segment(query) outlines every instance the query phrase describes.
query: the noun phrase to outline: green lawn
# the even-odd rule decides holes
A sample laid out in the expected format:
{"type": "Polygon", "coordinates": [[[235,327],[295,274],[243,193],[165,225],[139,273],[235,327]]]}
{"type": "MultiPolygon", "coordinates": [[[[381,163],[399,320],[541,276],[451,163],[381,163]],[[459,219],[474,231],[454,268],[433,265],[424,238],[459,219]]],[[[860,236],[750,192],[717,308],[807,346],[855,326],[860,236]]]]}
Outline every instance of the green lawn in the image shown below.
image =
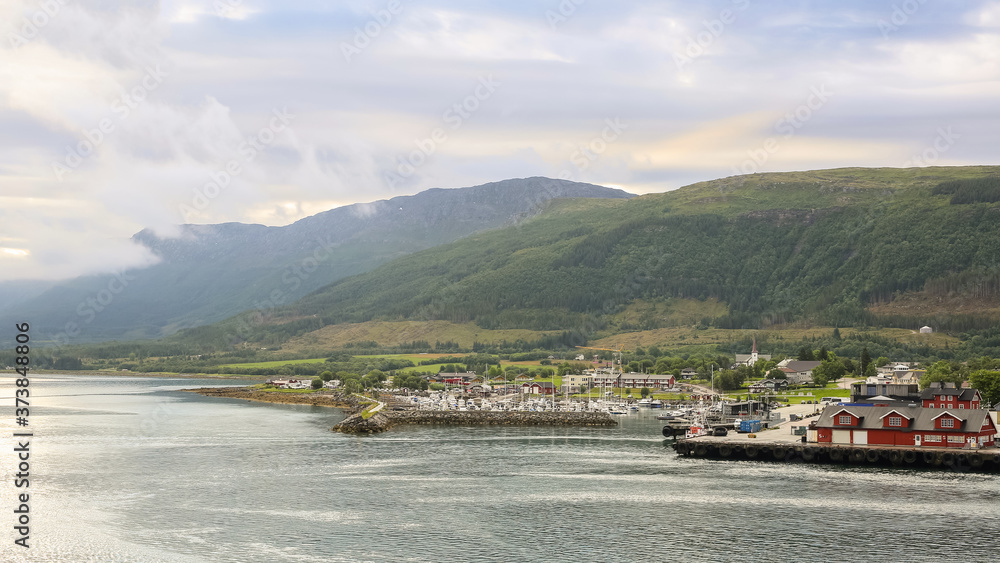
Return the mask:
{"type": "Polygon", "coordinates": [[[235,363],[218,365],[218,367],[251,368],[276,368],[291,364],[293,365],[300,364],[320,364],[324,363],[326,358],[320,358],[316,359],[284,360],[244,363],[235,363]]]}

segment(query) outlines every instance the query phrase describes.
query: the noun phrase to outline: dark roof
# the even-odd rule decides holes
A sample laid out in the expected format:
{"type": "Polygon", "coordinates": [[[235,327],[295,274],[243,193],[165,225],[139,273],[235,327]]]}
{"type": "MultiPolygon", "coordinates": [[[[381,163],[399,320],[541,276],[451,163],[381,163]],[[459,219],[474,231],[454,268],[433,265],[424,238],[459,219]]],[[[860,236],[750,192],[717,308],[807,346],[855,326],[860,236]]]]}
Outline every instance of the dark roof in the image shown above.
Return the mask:
{"type": "Polygon", "coordinates": [[[781,379],[766,379],[759,381],[752,384],[749,386],[760,386],[769,384],[776,385],[783,385],[788,386],[788,381],[781,379]]]}
{"type": "Polygon", "coordinates": [[[893,411],[911,419],[910,427],[898,429],[904,431],[932,431],[939,432],[943,430],[935,428],[934,420],[945,413],[963,422],[952,431],[971,432],[978,432],[988,420],[992,422],[986,410],[978,409],[949,409],[900,406],[869,407],[865,406],[847,406],[833,405],[826,407],[815,423],[817,427],[840,428],[834,422],[834,418],[840,413],[845,411],[861,419],[860,424],[852,428],[867,429],[883,429],[882,419],[893,411]]]}
{"type": "Polygon", "coordinates": [[[822,364],[820,361],[792,361],[787,364],[787,367],[797,372],[810,371],[822,364]]]}
{"type": "Polygon", "coordinates": [[[949,397],[954,396],[960,401],[970,401],[974,399],[978,390],[971,388],[957,389],[953,387],[951,388],[929,387],[921,392],[920,399],[925,400],[934,399],[938,396],[944,395],[949,397]]]}

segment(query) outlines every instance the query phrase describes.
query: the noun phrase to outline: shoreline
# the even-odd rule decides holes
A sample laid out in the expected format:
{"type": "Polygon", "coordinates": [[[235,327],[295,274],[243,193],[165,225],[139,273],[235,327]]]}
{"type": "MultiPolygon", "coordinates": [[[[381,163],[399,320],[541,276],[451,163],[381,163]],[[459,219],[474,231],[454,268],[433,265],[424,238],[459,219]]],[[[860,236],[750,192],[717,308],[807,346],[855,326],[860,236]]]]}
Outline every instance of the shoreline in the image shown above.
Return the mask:
{"type": "Polygon", "coordinates": [[[186,389],[181,391],[197,393],[204,396],[236,399],[277,404],[298,404],[336,408],[352,411],[357,410],[360,405],[360,401],[353,397],[349,398],[337,393],[286,393],[275,391],[266,391],[254,389],[247,387],[224,387],[220,388],[208,388],[186,389]]]}
{"type": "MultiPolygon", "coordinates": [[[[126,372],[106,370],[33,370],[31,375],[66,375],[89,376],[142,377],[176,378],[193,379],[237,379],[242,380],[265,379],[269,376],[258,375],[224,374],[169,373],[165,372],[126,372]]],[[[0,375],[17,375],[17,371],[9,370],[0,370],[0,375]]]]}

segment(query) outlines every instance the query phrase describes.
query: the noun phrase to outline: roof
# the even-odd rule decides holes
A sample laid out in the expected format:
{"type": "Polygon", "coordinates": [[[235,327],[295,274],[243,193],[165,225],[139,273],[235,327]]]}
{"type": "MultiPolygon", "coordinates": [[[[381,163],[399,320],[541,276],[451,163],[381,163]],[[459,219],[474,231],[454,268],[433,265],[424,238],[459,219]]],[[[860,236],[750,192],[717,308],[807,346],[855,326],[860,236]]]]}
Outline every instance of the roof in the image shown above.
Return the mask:
{"type": "MultiPolygon", "coordinates": [[[[737,363],[745,363],[752,358],[753,354],[735,354],[735,359],[737,363]]],[[[758,354],[757,356],[758,360],[770,360],[773,356],[769,354],[758,354]]]]}
{"type": "Polygon", "coordinates": [[[786,367],[795,371],[796,372],[801,372],[810,371],[815,368],[822,364],[820,361],[792,361],[787,364],[786,367]]]}
{"type": "Polygon", "coordinates": [[[954,396],[960,401],[970,401],[976,398],[978,391],[972,388],[957,389],[955,388],[946,388],[928,387],[921,392],[920,398],[923,400],[930,400],[942,395],[950,397],[954,396]]]}
{"type": "Polygon", "coordinates": [[[773,385],[788,385],[788,381],[781,379],[766,379],[759,381],[752,384],[749,386],[761,386],[770,384],[773,385]]]}
{"type": "Polygon", "coordinates": [[[852,428],[865,429],[883,429],[882,418],[894,412],[911,419],[910,427],[899,430],[906,431],[931,431],[940,432],[943,430],[935,428],[934,420],[947,413],[962,422],[954,428],[954,431],[969,432],[978,432],[988,422],[993,424],[986,410],[976,409],[966,409],[962,410],[933,408],[892,406],[874,407],[854,406],[848,408],[832,405],[825,408],[815,423],[817,427],[839,428],[833,421],[838,414],[845,411],[861,419],[860,424],[852,428]]]}

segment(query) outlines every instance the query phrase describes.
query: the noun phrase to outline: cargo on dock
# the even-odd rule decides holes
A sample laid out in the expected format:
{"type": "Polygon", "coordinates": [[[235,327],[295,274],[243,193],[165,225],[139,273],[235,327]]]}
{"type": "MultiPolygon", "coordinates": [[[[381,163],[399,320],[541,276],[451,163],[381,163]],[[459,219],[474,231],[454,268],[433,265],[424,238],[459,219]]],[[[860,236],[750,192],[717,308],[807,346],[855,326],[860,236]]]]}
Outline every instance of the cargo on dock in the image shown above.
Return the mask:
{"type": "Polygon", "coordinates": [[[699,439],[680,440],[673,444],[674,449],[682,456],[712,459],[818,463],[942,469],[983,472],[1000,472],[1000,448],[972,449],[845,445],[824,445],[813,443],[799,443],[739,440],[699,439]]]}

